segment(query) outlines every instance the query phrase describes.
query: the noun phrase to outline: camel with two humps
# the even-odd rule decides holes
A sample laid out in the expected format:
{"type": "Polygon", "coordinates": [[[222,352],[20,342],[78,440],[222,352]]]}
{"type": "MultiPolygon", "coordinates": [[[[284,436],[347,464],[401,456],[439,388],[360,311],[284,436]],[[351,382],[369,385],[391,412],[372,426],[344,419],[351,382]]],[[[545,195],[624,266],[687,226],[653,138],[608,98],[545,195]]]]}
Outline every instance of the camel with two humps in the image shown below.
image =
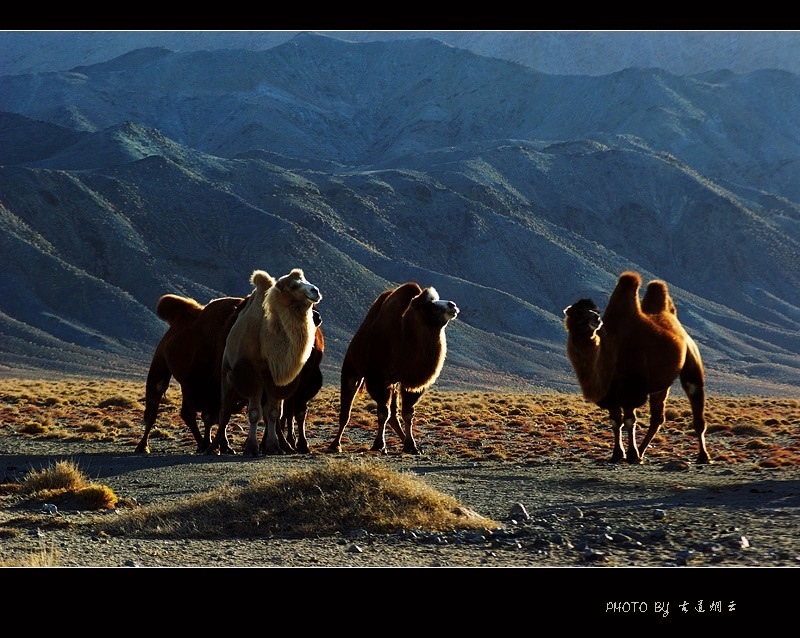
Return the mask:
{"type": "MultiPolygon", "coordinates": [[[[218,422],[220,403],[220,368],[227,335],[245,299],[237,297],[225,297],[213,300],[204,306],[191,298],[168,294],[160,298],[156,306],[156,314],[170,325],[157,346],[148,371],[146,386],[143,436],[135,449],[135,453],[150,453],[149,438],[156,421],[160,405],[173,376],[180,386],[182,398],[180,416],[190,430],[197,444],[198,452],[203,453],[209,448],[211,428],[218,422]],[[197,420],[199,411],[205,428],[202,436],[199,430],[197,420]]],[[[232,404],[231,409],[238,411],[244,407],[244,401],[232,404]]]]}
{"type": "Polygon", "coordinates": [[[699,350],[678,319],[676,307],[665,282],[658,280],[649,282],[643,300],[639,298],[642,277],[636,272],[622,272],[603,314],[591,299],[582,299],[564,309],[568,357],[575,372],[584,397],[607,411],[611,419],[614,441],[611,462],[642,463],[645,451],[665,420],[665,404],[674,381],[678,379],[690,402],[693,428],[698,444],[697,463],[711,463],[705,440],[705,373],[699,350]],[[636,442],[637,410],[649,400],[650,425],[639,447],[636,442]],[[622,427],[627,433],[627,453],[623,444],[622,427]]]}
{"type": "Polygon", "coordinates": [[[227,436],[227,425],[238,397],[246,397],[249,428],[243,454],[255,457],[261,454],[285,454],[280,442],[278,422],[282,414],[284,400],[290,397],[299,384],[300,374],[314,347],[316,330],[312,309],[322,299],[318,288],[306,280],[302,270],[297,268],[276,280],[263,270],[253,271],[250,281],[254,289],[228,335],[222,359],[221,374],[221,407],[216,435],[209,449],[232,452],[227,436]],[[258,439],[258,424],[263,420],[265,425],[260,445],[258,439]]]}
{"type": "Polygon", "coordinates": [[[339,429],[328,449],[329,452],[341,452],[342,436],[350,418],[354,398],[365,389],[377,404],[377,418],[378,430],[371,450],[386,454],[385,430],[388,423],[402,440],[404,453],[418,454],[422,451],[414,439],[414,422],[415,406],[427,389],[436,382],[444,365],[447,350],[445,328],[459,313],[456,303],[440,299],[434,287],[422,289],[417,283],[408,282],[396,288],[382,292],[373,303],[348,346],[341,369],[339,429]],[[404,429],[398,418],[398,398],[400,407],[404,429]]]}

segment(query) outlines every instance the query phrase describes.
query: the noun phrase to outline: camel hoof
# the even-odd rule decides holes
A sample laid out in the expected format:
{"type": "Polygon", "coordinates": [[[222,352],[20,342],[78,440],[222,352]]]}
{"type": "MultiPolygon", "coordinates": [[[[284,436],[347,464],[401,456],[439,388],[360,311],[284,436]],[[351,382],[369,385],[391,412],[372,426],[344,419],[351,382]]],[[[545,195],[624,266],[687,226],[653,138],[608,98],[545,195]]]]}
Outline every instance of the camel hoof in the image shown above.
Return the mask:
{"type": "Polygon", "coordinates": [[[150,452],[149,446],[140,444],[135,448],[135,453],[140,454],[149,454],[150,452]]]}
{"type": "Polygon", "coordinates": [[[422,454],[422,447],[418,445],[413,439],[406,439],[403,443],[403,451],[407,454],[422,454]]]}
{"type": "Polygon", "coordinates": [[[331,444],[327,449],[326,447],[326,452],[334,454],[343,452],[342,451],[342,449],[340,445],[331,444]]]}

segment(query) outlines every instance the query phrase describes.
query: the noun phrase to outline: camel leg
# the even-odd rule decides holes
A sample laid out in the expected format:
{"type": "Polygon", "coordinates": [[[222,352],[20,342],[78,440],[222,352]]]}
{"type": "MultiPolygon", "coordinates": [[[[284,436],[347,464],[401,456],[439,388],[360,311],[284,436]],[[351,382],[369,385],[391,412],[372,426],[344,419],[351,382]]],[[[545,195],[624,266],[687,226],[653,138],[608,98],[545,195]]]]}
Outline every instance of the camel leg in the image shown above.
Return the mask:
{"type": "MultiPolygon", "coordinates": [[[[281,445],[281,437],[278,436],[278,423],[281,418],[283,405],[283,400],[268,396],[264,404],[263,411],[265,426],[264,433],[259,450],[266,455],[277,455],[286,454],[281,445]]],[[[285,438],[282,444],[286,445],[285,438]]]]}
{"type": "Polygon", "coordinates": [[[712,462],[705,443],[706,422],[704,416],[705,401],[704,382],[704,374],[700,363],[699,356],[690,349],[685,365],[680,374],[680,383],[689,400],[692,412],[693,424],[693,429],[698,440],[699,450],[697,458],[697,463],[707,464],[712,462]]]}
{"type": "Polygon", "coordinates": [[[300,453],[310,453],[310,449],[307,438],[305,426],[307,415],[307,405],[303,405],[301,408],[297,409],[294,415],[294,419],[297,424],[297,435],[295,447],[296,451],[300,453]]]}
{"type": "Polygon", "coordinates": [[[151,430],[154,426],[161,401],[168,388],[171,378],[171,374],[166,367],[166,362],[158,366],[159,361],[154,358],[153,362],[149,371],[146,383],[146,405],[143,418],[144,424],[144,430],[142,438],[135,449],[135,453],[142,453],[146,454],[150,452],[149,445],[149,437],[151,430]]]}
{"type": "Polygon", "coordinates": [[[390,414],[388,423],[399,437],[401,441],[405,441],[406,435],[398,419],[397,394],[398,396],[397,388],[395,388],[392,393],[390,409],[390,414]]]}
{"type": "Polygon", "coordinates": [[[403,452],[411,454],[423,454],[421,447],[417,445],[413,436],[413,431],[415,411],[415,405],[421,397],[424,392],[414,392],[402,389],[402,417],[406,427],[406,435],[403,442],[403,452]]]}
{"type": "Polygon", "coordinates": [[[293,397],[292,404],[292,413],[297,427],[295,444],[295,450],[299,453],[307,454],[311,452],[308,442],[306,430],[306,423],[309,402],[317,395],[323,384],[323,378],[320,369],[316,368],[301,381],[304,392],[297,396],[293,397]]]}
{"type": "Polygon", "coordinates": [[[203,444],[203,440],[198,427],[196,411],[192,406],[194,405],[191,400],[191,397],[184,393],[181,405],[180,416],[191,432],[200,450],[203,444]]]}
{"type": "Polygon", "coordinates": [[[625,450],[622,441],[622,411],[620,407],[615,406],[608,409],[611,422],[613,437],[613,450],[611,460],[612,464],[622,461],[625,457],[625,450]]]}
{"type": "Polygon", "coordinates": [[[670,393],[670,386],[661,391],[652,393],[649,398],[650,418],[650,422],[648,430],[643,440],[639,449],[640,456],[642,461],[646,450],[649,445],[658,432],[665,421],[665,405],[670,393]]]}
{"type": "Polygon", "coordinates": [[[235,452],[231,447],[227,435],[227,426],[230,420],[234,404],[237,405],[238,397],[237,392],[226,378],[223,372],[221,404],[218,422],[217,431],[214,438],[206,449],[205,454],[221,453],[228,454],[235,454],[235,452]]]}
{"type": "Polygon", "coordinates": [[[359,378],[347,376],[343,373],[341,378],[340,395],[339,429],[333,440],[330,444],[327,451],[334,453],[341,453],[342,449],[341,444],[343,433],[350,419],[352,406],[354,399],[364,382],[364,377],[359,378]]]}
{"type": "Polygon", "coordinates": [[[293,415],[284,404],[283,413],[278,422],[276,427],[276,431],[281,448],[284,453],[290,454],[296,452],[297,439],[295,434],[294,419],[293,415]]]}
{"type": "Polygon", "coordinates": [[[626,459],[630,464],[638,464],[642,462],[641,456],[637,446],[636,439],[637,416],[635,408],[625,408],[623,416],[623,430],[627,433],[628,445],[626,459]]]}
{"type": "Polygon", "coordinates": [[[218,415],[207,412],[202,412],[201,416],[204,426],[204,431],[202,440],[198,445],[198,453],[205,453],[208,449],[211,443],[211,431],[216,421],[218,415]]]}
{"type": "Polygon", "coordinates": [[[282,413],[277,423],[277,434],[281,447],[285,453],[289,454],[297,452],[296,446],[297,441],[294,424],[296,396],[294,395],[284,400],[283,404],[282,413]]]}
{"type": "Polygon", "coordinates": [[[367,385],[367,389],[369,393],[377,403],[377,420],[378,430],[374,441],[371,450],[383,454],[388,454],[388,450],[385,442],[385,433],[387,421],[389,420],[391,395],[392,395],[392,387],[371,387],[368,380],[367,385]]]}

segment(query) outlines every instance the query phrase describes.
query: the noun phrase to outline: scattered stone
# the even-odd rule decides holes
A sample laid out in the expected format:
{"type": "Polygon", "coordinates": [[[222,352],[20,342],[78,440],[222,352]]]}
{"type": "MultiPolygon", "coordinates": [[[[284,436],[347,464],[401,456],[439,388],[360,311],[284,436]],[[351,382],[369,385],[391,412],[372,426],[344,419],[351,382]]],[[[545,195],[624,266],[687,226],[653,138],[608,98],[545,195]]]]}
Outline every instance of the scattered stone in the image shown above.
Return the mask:
{"type": "Polygon", "coordinates": [[[675,460],[665,463],[661,468],[662,471],[686,471],[690,469],[690,465],[686,461],[678,460],[675,460]]]}
{"type": "Polygon", "coordinates": [[[662,509],[655,509],[653,513],[654,520],[655,519],[662,519],[666,517],[666,511],[662,509]]]}
{"type": "Polygon", "coordinates": [[[51,503],[45,503],[42,508],[42,512],[47,513],[53,515],[57,513],[58,509],[56,505],[51,503]]]}
{"type": "Polygon", "coordinates": [[[363,553],[363,549],[359,546],[355,544],[351,545],[351,547],[350,545],[346,551],[352,553],[363,553]]]}
{"type": "Polygon", "coordinates": [[[596,561],[603,561],[607,559],[607,554],[604,552],[595,550],[587,546],[583,553],[583,557],[585,561],[595,562],[596,561]]]}
{"type": "Polygon", "coordinates": [[[521,502],[513,504],[509,513],[509,519],[518,520],[529,520],[530,516],[525,507],[521,502]]]}

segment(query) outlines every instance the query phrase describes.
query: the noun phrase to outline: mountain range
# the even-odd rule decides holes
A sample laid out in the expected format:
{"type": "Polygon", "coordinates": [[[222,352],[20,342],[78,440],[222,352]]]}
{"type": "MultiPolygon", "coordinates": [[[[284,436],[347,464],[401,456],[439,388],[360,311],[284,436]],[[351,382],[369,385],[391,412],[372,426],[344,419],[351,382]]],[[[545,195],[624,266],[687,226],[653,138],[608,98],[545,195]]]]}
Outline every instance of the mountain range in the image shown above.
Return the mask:
{"type": "Polygon", "coordinates": [[[557,75],[424,37],[359,42],[305,32],[265,50],[238,48],[180,51],[152,46],[67,70],[0,75],[0,373],[40,372],[141,377],[166,326],[153,312],[159,295],[186,294],[204,303],[217,296],[248,294],[250,273],[258,267],[277,277],[298,266],[322,292],[325,383],[336,384],[343,352],[372,300],[387,288],[411,279],[456,302],[462,313],[448,328],[448,359],[439,384],[444,387],[519,390],[577,390],[566,356],[562,309],[579,298],[592,297],[602,308],[620,272],[629,268],[669,282],[683,323],[698,342],[707,365],[710,392],[796,396],[800,373],[800,183],[800,83],[792,71],[765,69],[739,73],[721,68],[684,76],[656,67],[631,67],[605,75],[557,75]]]}

